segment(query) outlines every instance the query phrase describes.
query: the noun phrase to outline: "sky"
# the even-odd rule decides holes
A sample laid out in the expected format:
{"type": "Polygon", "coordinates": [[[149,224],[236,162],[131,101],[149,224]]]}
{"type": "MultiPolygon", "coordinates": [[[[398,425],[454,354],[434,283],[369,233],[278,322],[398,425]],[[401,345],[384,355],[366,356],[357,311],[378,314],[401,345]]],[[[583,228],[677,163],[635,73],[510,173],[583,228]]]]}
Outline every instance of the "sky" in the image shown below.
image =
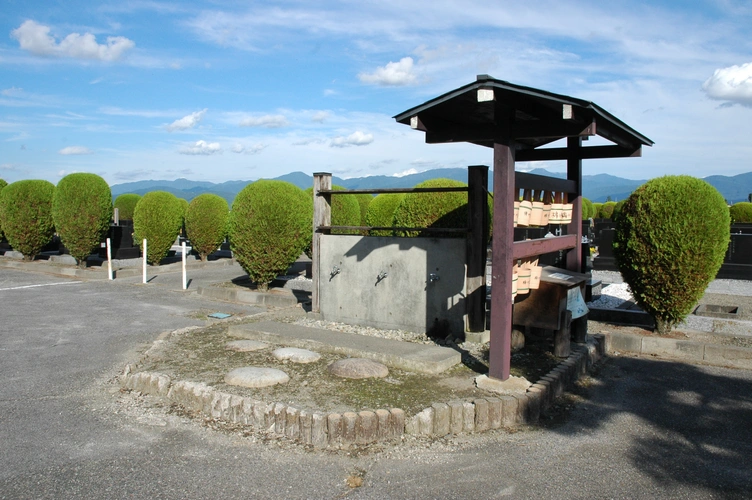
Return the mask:
{"type": "MultiPolygon", "coordinates": [[[[393,116],[474,80],[478,74],[595,102],[656,143],[643,149],[642,158],[583,161],[584,175],[607,173],[630,179],[647,179],[663,175],[735,175],[752,171],[752,0],[634,1],[504,0],[252,1],[0,0],[0,177],[8,182],[25,179],[45,179],[55,183],[70,172],[95,172],[112,185],[136,180],[185,178],[213,182],[277,177],[290,172],[329,172],[344,178],[374,175],[403,175],[430,169],[492,164],[492,149],[466,144],[425,145],[423,133],[396,122],[393,116]]],[[[563,171],[561,162],[518,164],[518,169],[542,168],[563,171]]]]}

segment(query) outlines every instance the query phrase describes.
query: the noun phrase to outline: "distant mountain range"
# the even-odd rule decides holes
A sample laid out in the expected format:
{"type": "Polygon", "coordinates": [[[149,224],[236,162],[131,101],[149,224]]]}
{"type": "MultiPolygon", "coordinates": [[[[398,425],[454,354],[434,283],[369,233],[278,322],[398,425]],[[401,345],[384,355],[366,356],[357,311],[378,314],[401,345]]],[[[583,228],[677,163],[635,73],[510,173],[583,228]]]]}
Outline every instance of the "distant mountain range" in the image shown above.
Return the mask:
{"type": "MultiPolygon", "coordinates": [[[[199,194],[206,193],[213,193],[223,197],[231,204],[237,194],[252,181],[229,181],[222,183],[201,182],[181,178],[176,180],[151,180],[111,185],[113,198],[125,193],[134,193],[142,195],[150,191],[163,190],[189,201],[199,194]]],[[[390,176],[374,176],[344,179],[333,176],[333,184],[349,189],[412,187],[425,180],[437,178],[447,178],[467,182],[467,168],[450,168],[448,169],[435,169],[400,177],[390,176]]],[[[594,202],[617,201],[627,198],[631,192],[646,181],[642,180],[630,180],[606,174],[583,175],[583,195],[594,202]]],[[[714,175],[704,179],[716,188],[728,202],[747,201],[749,195],[752,191],[752,172],[731,176],[714,175]]],[[[303,189],[313,186],[313,176],[300,172],[294,172],[274,178],[289,182],[303,189]]],[[[550,172],[544,169],[536,169],[529,172],[535,174],[563,178],[566,174],[550,172]]],[[[492,173],[489,171],[489,190],[492,190],[492,173]]]]}

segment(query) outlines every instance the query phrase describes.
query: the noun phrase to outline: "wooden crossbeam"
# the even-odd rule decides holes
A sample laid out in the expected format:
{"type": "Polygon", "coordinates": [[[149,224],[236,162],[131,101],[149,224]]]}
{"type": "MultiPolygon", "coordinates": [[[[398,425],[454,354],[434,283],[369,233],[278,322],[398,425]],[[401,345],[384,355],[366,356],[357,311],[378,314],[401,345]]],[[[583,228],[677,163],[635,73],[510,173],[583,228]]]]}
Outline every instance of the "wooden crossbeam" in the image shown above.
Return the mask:
{"type": "MultiPolygon", "coordinates": [[[[635,147],[624,147],[616,145],[607,145],[605,146],[599,146],[583,147],[578,149],[578,155],[580,159],[594,159],[615,158],[638,157],[642,156],[642,151],[641,146],[635,147]]],[[[571,154],[567,148],[545,148],[541,149],[518,150],[516,154],[517,161],[540,161],[565,160],[569,158],[571,154]]]]}

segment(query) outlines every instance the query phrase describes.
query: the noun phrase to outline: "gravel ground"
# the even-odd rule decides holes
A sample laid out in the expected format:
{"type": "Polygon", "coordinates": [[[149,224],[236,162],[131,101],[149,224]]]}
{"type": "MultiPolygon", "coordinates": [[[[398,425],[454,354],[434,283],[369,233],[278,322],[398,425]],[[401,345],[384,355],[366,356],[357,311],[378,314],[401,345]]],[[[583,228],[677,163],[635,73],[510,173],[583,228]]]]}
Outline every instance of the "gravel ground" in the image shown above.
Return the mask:
{"type": "MultiPolygon", "coordinates": [[[[706,293],[745,296],[752,296],[752,281],[740,280],[716,279],[709,284],[706,293]]],[[[623,284],[624,282],[620,273],[612,271],[592,271],[593,278],[601,280],[603,285],[610,284],[623,284]]]]}

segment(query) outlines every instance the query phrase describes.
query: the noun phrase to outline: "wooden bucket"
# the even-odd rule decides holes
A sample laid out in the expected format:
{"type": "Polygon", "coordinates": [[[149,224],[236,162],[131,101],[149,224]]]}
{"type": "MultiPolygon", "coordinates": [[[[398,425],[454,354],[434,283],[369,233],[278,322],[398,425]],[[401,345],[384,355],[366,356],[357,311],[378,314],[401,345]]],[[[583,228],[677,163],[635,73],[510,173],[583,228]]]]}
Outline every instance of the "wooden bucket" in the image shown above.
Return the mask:
{"type": "Polygon", "coordinates": [[[517,295],[523,295],[528,294],[530,289],[530,285],[531,269],[522,267],[518,270],[517,291],[517,295]]]}
{"type": "Polygon", "coordinates": [[[573,204],[568,203],[568,196],[565,192],[562,206],[561,219],[561,224],[569,224],[572,222],[573,210],[573,204]]]}
{"type": "Polygon", "coordinates": [[[532,203],[530,200],[530,191],[525,189],[523,199],[520,203],[519,212],[517,221],[517,225],[524,227],[530,225],[530,219],[532,208],[532,203]]]}
{"type": "Polygon", "coordinates": [[[543,211],[541,217],[541,226],[547,226],[550,222],[550,214],[552,206],[551,195],[550,191],[543,194],[543,211]]]}
{"type": "Polygon", "coordinates": [[[532,204],[531,213],[529,223],[530,226],[539,226],[543,225],[542,223],[544,203],[537,199],[536,193],[537,192],[533,191],[532,204]]]}
{"type": "Polygon", "coordinates": [[[550,224],[561,224],[562,222],[563,203],[561,201],[561,194],[556,192],[551,208],[550,216],[549,221],[550,224]]]}

